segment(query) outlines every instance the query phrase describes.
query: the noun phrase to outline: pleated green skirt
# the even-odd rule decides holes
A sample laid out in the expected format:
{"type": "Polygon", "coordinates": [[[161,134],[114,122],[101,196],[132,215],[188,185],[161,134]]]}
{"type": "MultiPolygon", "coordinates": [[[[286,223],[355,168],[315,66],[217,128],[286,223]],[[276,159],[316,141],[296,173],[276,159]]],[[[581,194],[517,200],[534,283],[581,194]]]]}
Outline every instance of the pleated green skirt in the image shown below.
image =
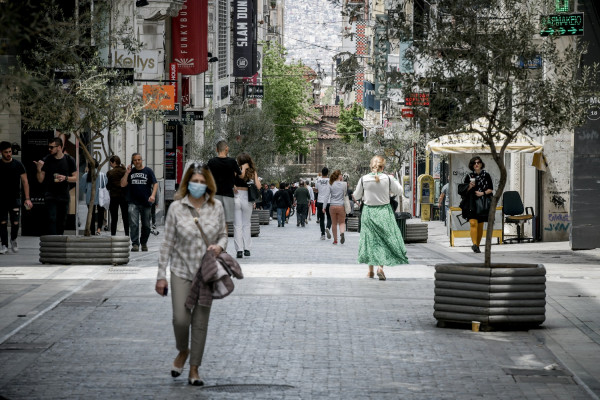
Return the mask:
{"type": "Polygon", "coordinates": [[[408,260],[406,256],[406,249],[401,232],[396,222],[394,214],[388,204],[379,206],[364,206],[361,215],[361,227],[358,257],[358,262],[370,265],[378,265],[391,266],[403,264],[408,264],[408,260]]]}

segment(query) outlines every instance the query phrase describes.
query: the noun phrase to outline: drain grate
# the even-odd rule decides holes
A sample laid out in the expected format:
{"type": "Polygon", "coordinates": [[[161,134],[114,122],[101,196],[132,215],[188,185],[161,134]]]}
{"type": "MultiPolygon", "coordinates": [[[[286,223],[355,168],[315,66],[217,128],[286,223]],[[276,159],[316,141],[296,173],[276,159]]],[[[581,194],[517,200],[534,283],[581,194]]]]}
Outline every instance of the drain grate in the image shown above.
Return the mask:
{"type": "Polygon", "coordinates": [[[108,269],[108,273],[113,274],[135,274],[139,272],[141,268],[121,267],[112,267],[108,269]]]}
{"type": "Polygon", "coordinates": [[[4,343],[0,345],[0,352],[15,352],[36,353],[40,353],[51,347],[54,344],[50,343],[4,343]]]}
{"type": "Polygon", "coordinates": [[[548,383],[571,384],[575,384],[575,383],[571,375],[562,370],[554,369],[547,370],[545,369],[537,370],[539,369],[526,369],[504,368],[504,372],[508,375],[512,375],[515,382],[522,383],[548,383]]]}
{"type": "Polygon", "coordinates": [[[224,385],[203,386],[202,391],[222,392],[235,393],[239,393],[256,392],[272,390],[284,390],[293,389],[295,386],[287,385],[265,384],[228,384],[224,385]]]}

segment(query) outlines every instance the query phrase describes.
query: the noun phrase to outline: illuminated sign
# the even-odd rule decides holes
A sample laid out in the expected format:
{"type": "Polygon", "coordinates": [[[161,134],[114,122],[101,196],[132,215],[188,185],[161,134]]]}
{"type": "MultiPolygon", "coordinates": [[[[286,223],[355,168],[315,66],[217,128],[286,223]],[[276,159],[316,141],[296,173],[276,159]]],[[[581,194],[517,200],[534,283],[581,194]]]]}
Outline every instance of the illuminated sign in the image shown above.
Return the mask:
{"type": "Polygon", "coordinates": [[[540,24],[540,36],[563,36],[584,35],[584,13],[578,13],[576,14],[558,14],[542,16],[540,24]]]}
{"type": "Polygon", "coordinates": [[[555,11],[558,12],[568,12],[572,11],[571,8],[572,1],[570,0],[555,0],[555,11]]]}
{"type": "Polygon", "coordinates": [[[429,93],[410,93],[409,95],[405,97],[405,105],[408,106],[429,106],[430,102],[430,98],[429,93]]]}

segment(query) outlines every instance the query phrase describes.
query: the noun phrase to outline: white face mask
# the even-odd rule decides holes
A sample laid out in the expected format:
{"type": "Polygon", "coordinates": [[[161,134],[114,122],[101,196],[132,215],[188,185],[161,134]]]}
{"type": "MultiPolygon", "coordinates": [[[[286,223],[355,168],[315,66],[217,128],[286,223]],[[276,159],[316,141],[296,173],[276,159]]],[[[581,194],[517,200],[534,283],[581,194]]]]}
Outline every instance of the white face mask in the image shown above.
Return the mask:
{"type": "Polygon", "coordinates": [[[188,185],[188,191],[191,196],[195,198],[199,198],[203,196],[206,192],[207,186],[206,184],[193,182],[189,182],[188,185]]]}

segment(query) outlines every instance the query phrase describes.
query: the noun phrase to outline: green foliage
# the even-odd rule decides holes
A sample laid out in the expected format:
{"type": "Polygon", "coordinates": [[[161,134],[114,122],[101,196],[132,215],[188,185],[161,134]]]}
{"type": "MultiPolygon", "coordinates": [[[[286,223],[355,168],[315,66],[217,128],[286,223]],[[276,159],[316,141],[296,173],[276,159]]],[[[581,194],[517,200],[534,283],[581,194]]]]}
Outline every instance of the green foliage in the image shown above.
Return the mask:
{"type": "Polygon", "coordinates": [[[336,132],[342,136],[342,141],[347,143],[358,140],[363,141],[363,127],[360,123],[363,119],[364,113],[364,109],[359,103],[353,103],[349,109],[345,109],[343,101],[340,101],[340,113],[339,122],[336,126],[336,132]]]}
{"type": "MultiPolygon", "coordinates": [[[[548,14],[553,2],[546,0],[481,0],[473,1],[439,0],[437,4],[437,13],[430,18],[423,18],[423,25],[415,22],[413,31],[398,31],[396,39],[402,40],[412,35],[414,40],[413,45],[403,56],[413,63],[417,72],[406,75],[402,83],[406,93],[430,93],[431,105],[416,106],[416,115],[421,121],[420,127],[432,137],[455,132],[477,133],[491,147],[493,157],[501,171],[500,181],[490,210],[494,210],[506,184],[505,148],[518,134],[551,135],[566,129],[572,129],[585,121],[589,99],[598,95],[599,67],[579,69],[579,63],[586,46],[576,38],[538,37],[540,15],[548,14]],[[529,63],[540,56],[544,68],[524,68],[521,63],[529,63]],[[482,118],[489,126],[479,131],[472,122],[482,118]]],[[[486,247],[486,264],[490,259],[491,230],[494,215],[491,211],[489,220],[486,247]]],[[[407,26],[402,23],[395,23],[398,27],[407,26]]]]}
{"type": "Polygon", "coordinates": [[[264,75],[263,79],[264,93],[263,108],[273,119],[277,150],[280,154],[295,153],[308,153],[308,144],[301,128],[306,123],[312,119],[315,115],[312,105],[312,88],[306,67],[298,63],[289,65],[285,64],[285,49],[272,41],[264,46],[263,69],[264,75]]]}
{"type": "MultiPolygon", "coordinates": [[[[86,7],[82,7],[74,17],[66,15],[50,0],[36,7],[33,20],[40,20],[43,24],[27,44],[29,51],[18,58],[17,68],[12,69],[3,81],[9,96],[7,101],[19,105],[23,122],[28,128],[45,129],[57,129],[65,133],[71,133],[85,145],[96,142],[102,145],[101,151],[92,154],[86,146],[80,148],[89,166],[94,164],[93,159],[97,158],[101,168],[107,161],[112,151],[105,147],[104,135],[129,122],[141,123],[145,112],[143,99],[134,86],[125,86],[123,78],[118,71],[110,68],[101,56],[102,49],[121,47],[133,52],[142,45],[131,36],[121,36],[134,33],[127,26],[131,24],[125,18],[122,24],[114,24],[118,17],[109,7],[113,3],[97,4],[92,13],[88,3],[86,7]],[[112,16],[114,26],[113,32],[107,32],[107,27],[112,16]]],[[[85,233],[88,234],[92,214],[89,210],[85,233]]],[[[92,183],[97,178],[97,171],[91,167],[92,183]]],[[[95,195],[95,185],[92,185],[92,202],[95,195]]],[[[160,117],[160,113],[156,112],[149,116],[160,117]]]]}

